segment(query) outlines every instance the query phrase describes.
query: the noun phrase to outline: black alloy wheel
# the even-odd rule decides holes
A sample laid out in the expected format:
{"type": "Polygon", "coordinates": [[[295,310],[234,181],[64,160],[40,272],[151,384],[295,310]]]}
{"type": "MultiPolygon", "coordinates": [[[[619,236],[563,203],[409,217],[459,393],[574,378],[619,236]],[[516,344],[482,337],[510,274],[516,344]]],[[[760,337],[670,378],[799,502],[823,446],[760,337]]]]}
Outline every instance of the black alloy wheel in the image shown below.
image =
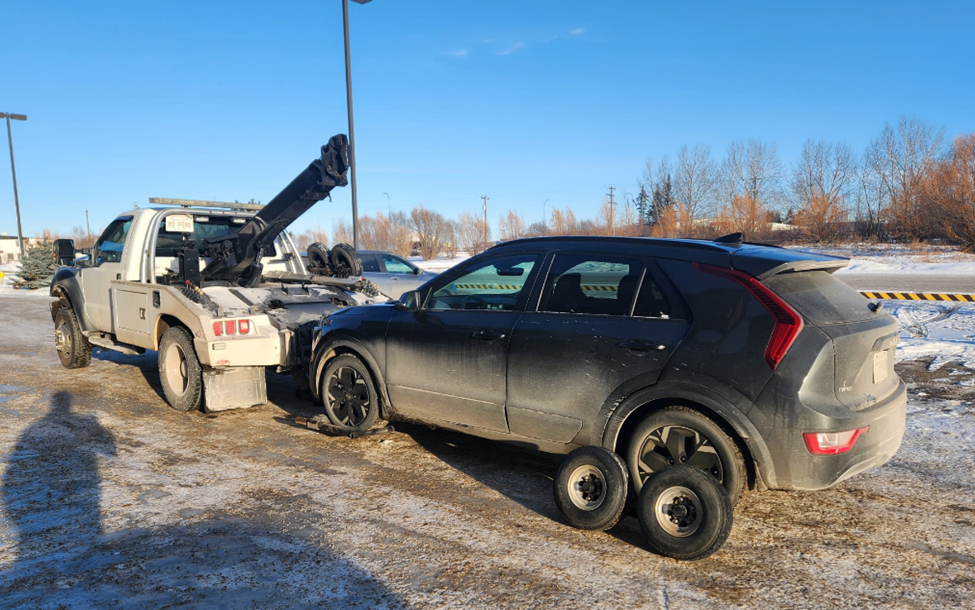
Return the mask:
{"type": "Polygon", "coordinates": [[[372,425],[378,416],[378,401],[374,384],[370,373],[360,360],[354,356],[347,354],[334,359],[326,366],[322,379],[321,394],[327,417],[332,424],[349,431],[365,431],[372,425]]]}

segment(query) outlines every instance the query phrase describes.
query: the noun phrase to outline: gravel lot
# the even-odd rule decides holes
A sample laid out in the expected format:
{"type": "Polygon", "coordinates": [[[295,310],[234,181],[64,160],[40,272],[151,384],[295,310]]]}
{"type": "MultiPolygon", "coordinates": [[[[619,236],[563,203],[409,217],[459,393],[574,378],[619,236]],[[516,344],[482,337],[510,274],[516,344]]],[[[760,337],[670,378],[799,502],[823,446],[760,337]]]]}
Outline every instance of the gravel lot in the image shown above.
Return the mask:
{"type": "Polygon", "coordinates": [[[733,534],[720,553],[697,563],[680,563],[647,553],[632,517],[606,533],[582,533],[563,524],[550,494],[558,459],[456,434],[403,426],[395,433],[358,439],[332,438],[292,425],[293,416],[314,414],[309,403],[296,400],[288,378],[269,375],[270,404],[251,410],[213,415],[176,413],[161,399],[154,352],[135,359],[97,351],[90,368],[68,372],[57,363],[46,296],[15,291],[0,292],[0,608],[306,608],[449,608],[465,606],[481,608],[971,608],[975,589],[975,413],[971,400],[972,371],[958,366],[934,371],[916,362],[898,365],[912,383],[907,437],[892,462],[824,492],[751,492],[738,504],[733,534]]]}

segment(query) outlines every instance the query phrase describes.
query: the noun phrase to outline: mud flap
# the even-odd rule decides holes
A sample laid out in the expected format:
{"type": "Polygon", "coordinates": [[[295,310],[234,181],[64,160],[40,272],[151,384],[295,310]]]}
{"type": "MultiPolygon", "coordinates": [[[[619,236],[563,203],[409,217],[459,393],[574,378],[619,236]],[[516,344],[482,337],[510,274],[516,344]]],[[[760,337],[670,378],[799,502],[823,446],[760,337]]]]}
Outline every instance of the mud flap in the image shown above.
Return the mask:
{"type": "Polygon", "coordinates": [[[211,412],[250,407],[260,405],[267,402],[265,371],[264,367],[237,367],[229,369],[217,369],[205,368],[203,372],[204,392],[205,398],[204,403],[206,411],[211,412]]]}

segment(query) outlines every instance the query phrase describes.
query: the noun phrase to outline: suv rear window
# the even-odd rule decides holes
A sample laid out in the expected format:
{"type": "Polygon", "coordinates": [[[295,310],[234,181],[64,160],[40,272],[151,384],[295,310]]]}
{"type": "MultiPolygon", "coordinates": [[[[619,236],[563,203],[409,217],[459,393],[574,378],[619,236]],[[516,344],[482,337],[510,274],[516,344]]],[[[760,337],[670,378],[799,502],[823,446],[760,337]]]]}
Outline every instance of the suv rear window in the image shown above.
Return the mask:
{"type": "Polygon", "coordinates": [[[856,322],[874,318],[875,314],[867,308],[868,301],[855,290],[825,271],[803,271],[776,275],[764,281],[765,285],[789,303],[812,323],[819,326],[823,326],[856,322]]]}

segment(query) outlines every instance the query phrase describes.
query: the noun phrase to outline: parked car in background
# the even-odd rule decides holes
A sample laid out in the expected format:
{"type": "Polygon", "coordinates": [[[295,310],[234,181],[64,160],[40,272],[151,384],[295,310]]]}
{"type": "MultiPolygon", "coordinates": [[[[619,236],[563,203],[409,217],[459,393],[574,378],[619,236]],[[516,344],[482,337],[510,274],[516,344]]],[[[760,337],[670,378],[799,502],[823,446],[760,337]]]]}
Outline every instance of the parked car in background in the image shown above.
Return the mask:
{"type": "Polygon", "coordinates": [[[635,493],[653,472],[682,463],[708,472],[726,487],[733,502],[745,488],[822,489],[892,458],[905,433],[907,389],[893,370],[898,328],[896,320],[831,274],[849,263],[846,259],[741,242],[739,234],[714,241],[605,237],[532,238],[503,243],[448,270],[417,291],[406,291],[398,302],[349,308],[325,315],[313,338],[311,386],[333,424],[355,430],[370,426],[377,416],[420,422],[562,454],[585,445],[602,446],[624,457],[635,493]]]}
{"type": "Polygon", "coordinates": [[[357,251],[362,261],[363,271],[362,275],[377,286],[381,293],[393,299],[398,299],[404,292],[415,290],[438,274],[425,271],[403,258],[391,253],[379,251],[365,251],[361,250],[357,251]]]}

